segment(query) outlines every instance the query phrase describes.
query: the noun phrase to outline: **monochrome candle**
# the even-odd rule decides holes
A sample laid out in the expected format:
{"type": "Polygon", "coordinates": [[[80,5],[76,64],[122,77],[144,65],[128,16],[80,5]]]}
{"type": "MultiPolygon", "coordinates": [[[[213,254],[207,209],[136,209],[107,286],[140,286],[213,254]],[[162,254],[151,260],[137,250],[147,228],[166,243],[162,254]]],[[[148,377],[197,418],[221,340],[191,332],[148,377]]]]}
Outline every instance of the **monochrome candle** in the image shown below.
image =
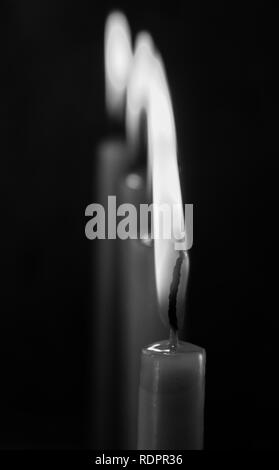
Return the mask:
{"type": "Polygon", "coordinates": [[[132,51],[130,31],[126,18],[117,11],[108,17],[105,30],[105,75],[107,112],[112,119],[121,120],[126,116],[127,143],[124,135],[121,139],[108,138],[98,147],[98,211],[94,203],[87,207],[85,215],[93,217],[86,225],[87,237],[97,238],[97,313],[94,323],[94,391],[92,395],[94,431],[94,447],[106,449],[120,448],[133,449],[137,446],[143,449],[202,449],[205,360],[204,349],[178,340],[184,315],[186,287],[189,273],[189,251],[192,243],[192,227],[191,212],[184,215],[178,168],[175,126],[171,100],[163,63],[148,33],[140,33],[136,38],[134,55],[132,51]],[[140,206],[150,204],[151,221],[142,227],[140,206]],[[131,237],[125,228],[131,224],[130,209],[141,224],[131,237]],[[96,218],[93,211],[102,213],[104,222],[96,235],[96,218]],[[169,340],[157,340],[168,336],[170,330],[169,340]],[[141,134],[142,122],[146,128],[141,134]]]}
{"type": "Polygon", "coordinates": [[[159,312],[162,320],[170,330],[170,339],[154,343],[142,349],[139,394],[138,423],[138,449],[142,450],[201,449],[203,445],[203,422],[205,363],[205,351],[201,348],[179,340],[178,333],[184,318],[186,288],[189,272],[189,256],[187,250],[191,249],[192,240],[191,227],[186,227],[184,215],[178,169],[175,126],[171,100],[165,72],[161,58],[157,54],[154,58],[149,88],[147,121],[148,131],[148,150],[151,163],[153,206],[154,255],[156,288],[159,312]],[[162,227],[162,207],[168,220],[162,227]]]}
{"type": "Polygon", "coordinates": [[[172,349],[169,341],[161,341],[143,349],[141,359],[141,373],[139,393],[138,450],[201,450],[203,446],[203,420],[205,377],[205,353],[203,349],[189,343],[179,342],[175,350],[172,349]]]}

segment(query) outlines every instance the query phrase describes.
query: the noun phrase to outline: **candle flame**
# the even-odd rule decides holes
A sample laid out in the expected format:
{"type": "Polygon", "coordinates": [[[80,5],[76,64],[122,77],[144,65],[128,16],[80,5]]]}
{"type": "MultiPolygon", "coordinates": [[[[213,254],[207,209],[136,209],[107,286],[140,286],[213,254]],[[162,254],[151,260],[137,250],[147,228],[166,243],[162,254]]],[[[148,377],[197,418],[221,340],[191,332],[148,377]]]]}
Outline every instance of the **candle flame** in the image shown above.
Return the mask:
{"type": "MultiPolygon", "coordinates": [[[[175,124],[171,98],[163,62],[160,56],[154,47],[151,36],[147,33],[140,33],[137,39],[134,58],[127,91],[126,125],[128,137],[132,146],[136,146],[139,133],[139,123],[142,112],[146,112],[147,124],[148,156],[148,169],[147,174],[148,186],[152,186],[153,194],[153,227],[155,258],[155,272],[159,309],[163,322],[169,326],[168,312],[170,288],[172,281],[173,272],[179,253],[176,248],[177,239],[185,230],[182,198],[179,177],[177,157],[177,146],[175,124]],[[172,212],[172,236],[167,239],[161,231],[160,210],[165,205],[176,210],[172,212]]],[[[180,328],[183,312],[185,292],[189,268],[189,259],[185,251],[181,266],[180,280],[176,303],[177,323],[180,328]]],[[[184,251],[187,245],[185,238],[183,242],[179,244],[180,250],[184,251]]]]}
{"type": "Polygon", "coordinates": [[[108,110],[112,113],[121,114],[126,94],[126,126],[128,139],[131,146],[137,148],[138,142],[141,114],[146,113],[148,149],[148,165],[147,180],[153,192],[153,225],[156,283],[159,309],[163,323],[170,325],[168,315],[170,291],[175,267],[179,256],[183,256],[183,261],[180,265],[180,272],[178,289],[176,301],[176,312],[178,327],[181,327],[181,319],[183,315],[184,300],[189,268],[189,259],[186,251],[187,243],[185,231],[184,216],[177,158],[177,146],[175,124],[171,98],[163,62],[155,48],[150,34],[143,32],[137,35],[134,56],[132,52],[130,31],[126,18],[122,13],[115,12],[108,16],[105,31],[106,98],[108,110]],[[171,236],[166,238],[161,230],[161,209],[164,205],[171,208],[171,221],[172,227],[171,236]]]}
{"type": "Polygon", "coordinates": [[[132,60],[132,56],[131,35],[129,25],[125,16],[120,12],[116,11],[111,13],[107,19],[105,27],[105,65],[106,95],[106,104],[108,112],[112,115],[117,116],[121,115],[124,106],[125,96],[132,60]]]}
{"type": "MultiPolygon", "coordinates": [[[[148,148],[152,165],[152,179],[154,211],[153,216],[154,228],[155,272],[160,314],[164,323],[169,324],[168,312],[170,288],[175,264],[180,253],[176,248],[176,236],[184,232],[185,226],[177,157],[177,146],[175,124],[171,98],[163,63],[161,57],[155,57],[150,89],[150,99],[148,121],[148,148]],[[160,207],[167,205],[177,210],[172,212],[172,236],[167,240],[161,232],[160,215],[160,207]]],[[[184,261],[181,265],[181,273],[176,305],[178,328],[182,326],[185,292],[189,268],[189,258],[185,251],[183,255],[184,261]]],[[[185,233],[181,249],[187,246],[185,233]]]]}

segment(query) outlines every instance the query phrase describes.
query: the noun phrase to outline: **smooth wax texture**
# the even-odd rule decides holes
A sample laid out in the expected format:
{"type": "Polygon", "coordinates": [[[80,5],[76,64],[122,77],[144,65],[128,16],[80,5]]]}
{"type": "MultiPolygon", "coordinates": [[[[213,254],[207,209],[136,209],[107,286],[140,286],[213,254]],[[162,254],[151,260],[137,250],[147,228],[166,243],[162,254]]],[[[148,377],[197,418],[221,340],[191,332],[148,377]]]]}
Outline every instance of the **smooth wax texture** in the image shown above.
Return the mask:
{"type": "MultiPolygon", "coordinates": [[[[94,265],[94,273],[96,297],[93,301],[94,316],[93,321],[93,361],[94,375],[92,379],[92,410],[93,414],[92,447],[105,449],[118,447],[117,441],[119,434],[119,420],[118,416],[120,405],[118,389],[120,385],[119,379],[120,357],[121,346],[118,333],[119,313],[119,269],[120,261],[117,239],[97,239],[92,241],[97,261],[94,265]]],[[[130,161],[127,146],[124,140],[107,139],[99,147],[97,151],[97,198],[96,202],[104,206],[106,213],[106,234],[107,232],[107,212],[108,196],[118,196],[118,184],[124,173],[130,161]]]]}
{"type": "MultiPolygon", "coordinates": [[[[153,243],[147,243],[139,239],[118,240],[121,250],[121,287],[120,291],[121,301],[121,308],[119,316],[119,339],[121,346],[122,359],[121,363],[122,403],[122,420],[121,445],[123,449],[136,449],[137,443],[137,428],[138,394],[140,371],[140,360],[142,348],[147,344],[151,343],[169,334],[160,319],[157,306],[154,263],[154,250],[153,243]]],[[[122,181],[119,189],[121,202],[131,202],[139,209],[139,204],[147,202],[147,193],[145,181],[145,175],[138,171],[127,175],[122,181]]]]}
{"type": "Polygon", "coordinates": [[[138,428],[138,449],[143,450],[201,450],[203,446],[203,426],[205,383],[205,363],[206,357],[204,349],[186,342],[180,342],[176,352],[169,351],[169,341],[162,341],[143,349],[141,357],[141,371],[139,393],[138,428]]]}

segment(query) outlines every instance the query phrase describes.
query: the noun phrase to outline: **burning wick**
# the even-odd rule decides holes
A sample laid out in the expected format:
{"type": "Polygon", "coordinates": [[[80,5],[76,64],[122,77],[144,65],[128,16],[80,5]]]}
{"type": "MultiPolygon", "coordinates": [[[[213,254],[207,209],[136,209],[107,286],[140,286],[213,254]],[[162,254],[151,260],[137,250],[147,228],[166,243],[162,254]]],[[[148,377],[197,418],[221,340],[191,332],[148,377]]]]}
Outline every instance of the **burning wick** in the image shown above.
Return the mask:
{"type": "Polygon", "coordinates": [[[177,314],[176,309],[177,297],[180,279],[181,273],[181,268],[183,261],[185,258],[183,251],[179,251],[179,255],[177,259],[174,267],[172,280],[170,288],[169,299],[168,315],[170,327],[170,337],[169,341],[170,345],[170,350],[175,351],[177,347],[178,339],[178,333],[177,314]]]}

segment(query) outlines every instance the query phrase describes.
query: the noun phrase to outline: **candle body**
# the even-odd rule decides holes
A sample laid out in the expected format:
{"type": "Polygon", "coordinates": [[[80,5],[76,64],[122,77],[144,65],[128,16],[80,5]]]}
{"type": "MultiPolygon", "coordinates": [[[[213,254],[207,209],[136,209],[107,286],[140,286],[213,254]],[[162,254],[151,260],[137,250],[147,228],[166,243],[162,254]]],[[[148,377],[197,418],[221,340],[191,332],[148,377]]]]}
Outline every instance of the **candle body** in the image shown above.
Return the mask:
{"type": "Polygon", "coordinates": [[[169,341],[161,341],[142,350],[141,361],[141,371],[139,393],[138,428],[138,450],[200,450],[203,446],[203,421],[205,386],[205,350],[189,343],[180,342],[175,352],[169,351],[169,341]]]}
{"type": "MultiPolygon", "coordinates": [[[[121,287],[120,291],[121,303],[121,309],[119,319],[122,360],[122,374],[121,378],[122,386],[122,426],[121,449],[136,449],[137,445],[138,392],[140,371],[140,357],[142,348],[147,344],[167,335],[167,330],[161,322],[157,309],[157,305],[154,264],[154,250],[153,243],[147,243],[139,239],[118,240],[121,247],[121,287]]],[[[141,172],[128,175],[122,180],[119,191],[121,202],[130,202],[139,210],[140,204],[148,202],[145,182],[141,172]]]]}
{"type": "MultiPolygon", "coordinates": [[[[93,332],[93,363],[92,398],[92,424],[91,447],[101,449],[117,448],[117,437],[119,433],[119,387],[120,349],[118,331],[119,281],[119,253],[117,239],[106,239],[94,240],[95,257],[96,261],[94,268],[96,283],[96,296],[93,300],[93,306],[94,316],[92,324],[93,332]]],[[[106,214],[106,237],[108,229],[107,208],[109,195],[118,197],[118,185],[129,163],[127,146],[124,141],[111,139],[103,142],[97,150],[97,202],[105,208],[106,214]]]]}

